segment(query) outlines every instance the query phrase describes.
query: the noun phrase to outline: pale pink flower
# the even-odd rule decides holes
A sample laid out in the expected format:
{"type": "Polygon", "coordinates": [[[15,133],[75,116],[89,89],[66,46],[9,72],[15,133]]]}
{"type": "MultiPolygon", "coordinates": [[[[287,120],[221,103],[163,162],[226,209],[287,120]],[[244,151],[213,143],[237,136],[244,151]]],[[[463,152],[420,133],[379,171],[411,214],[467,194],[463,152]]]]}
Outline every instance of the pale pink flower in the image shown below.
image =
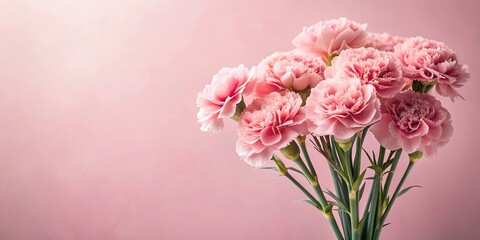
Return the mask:
{"type": "Polygon", "coordinates": [[[404,79],[402,76],[401,65],[399,61],[393,53],[382,51],[372,48],[365,48],[360,48],[343,50],[339,56],[333,59],[332,64],[325,72],[325,77],[328,78],[335,76],[346,78],[359,78],[363,84],[372,84],[379,96],[387,98],[392,96],[400,92],[405,83],[404,79]]]}
{"type": "Polygon", "coordinates": [[[408,153],[412,153],[418,150],[422,151],[426,156],[431,155],[436,152],[437,147],[441,146],[448,142],[449,138],[452,134],[453,130],[449,112],[440,105],[442,104],[431,95],[423,93],[414,92],[410,90],[396,95],[394,98],[384,100],[382,107],[382,117],[380,121],[372,126],[371,130],[381,145],[388,149],[393,150],[401,148],[408,153]]]}
{"type": "Polygon", "coordinates": [[[299,52],[292,51],[290,52],[278,52],[273,54],[261,61],[261,62],[257,67],[256,79],[257,77],[256,86],[254,92],[254,96],[264,96],[272,92],[280,92],[286,89],[297,91],[301,91],[307,88],[315,87],[320,81],[324,79],[323,74],[326,66],[320,58],[313,57],[299,52]]]}
{"type": "Polygon", "coordinates": [[[316,87],[312,89],[311,94],[306,103],[305,110],[310,124],[309,129],[313,134],[321,136],[326,135],[332,135],[341,140],[346,140],[352,137],[356,133],[366,127],[374,123],[380,119],[380,103],[376,96],[374,87],[368,84],[364,85],[358,78],[343,78],[335,77],[320,82],[316,87]]]}
{"type": "Polygon", "coordinates": [[[449,97],[453,100],[457,97],[463,98],[455,89],[462,87],[469,78],[468,66],[459,64],[455,52],[443,43],[419,37],[407,39],[403,44],[396,45],[395,49],[395,53],[403,66],[403,72],[405,77],[421,81],[428,81],[437,80],[436,90],[440,95],[449,97]]]}
{"type": "Polygon", "coordinates": [[[337,19],[334,19],[318,23],[309,27],[305,27],[301,33],[294,38],[292,42],[296,48],[300,50],[315,56],[320,56],[326,62],[328,62],[333,54],[338,54],[343,50],[349,48],[355,48],[362,47],[368,42],[368,33],[366,30],[367,25],[358,23],[344,18],[337,19]]]}
{"type": "Polygon", "coordinates": [[[393,36],[387,33],[377,34],[379,33],[370,33],[368,39],[369,39],[365,47],[371,47],[375,48],[379,50],[393,52],[395,46],[404,42],[407,38],[397,36],[393,36]]]}
{"type": "Polygon", "coordinates": [[[240,157],[250,165],[256,167],[264,166],[271,158],[275,151],[285,147],[298,136],[308,134],[306,119],[303,108],[301,108],[302,100],[300,96],[294,92],[286,92],[282,94],[274,92],[263,98],[256,99],[245,110],[241,115],[238,134],[239,138],[236,144],[236,150],[240,157]]]}
{"type": "Polygon", "coordinates": [[[199,109],[197,116],[198,120],[201,124],[201,130],[216,132],[223,129],[223,119],[232,117],[235,113],[237,104],[242,101],[242,94],[249,94],[253,87],[251,79],[254,71],[250,72],[247,68],[241,65],[236,68],[222,68],[213,78],[211,84],[205,86],[205,87],[197,96],[196,104],[199,109]]]}

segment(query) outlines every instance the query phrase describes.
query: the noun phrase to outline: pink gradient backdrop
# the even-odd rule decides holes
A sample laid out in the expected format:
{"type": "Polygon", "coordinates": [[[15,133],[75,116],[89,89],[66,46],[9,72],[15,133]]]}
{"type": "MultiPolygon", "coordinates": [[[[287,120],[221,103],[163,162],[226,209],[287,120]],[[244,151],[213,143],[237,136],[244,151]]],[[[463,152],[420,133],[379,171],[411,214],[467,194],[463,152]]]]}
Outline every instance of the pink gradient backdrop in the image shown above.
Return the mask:
{"type": "MultiPolygon", "coordinates": [[[[449,145],[442,149],[435,159],[421,160],[406,184],[421,184],[424,189],[415,189],[398,201],[390,217],[393,223],[384,230],[384,239],[480,239],[480,231],[478,227],[480,194],[478,171],[480,163],[474,150],[478,151],[480,84],[478,80],[479,70],[480,9],[478,1],[356,1],[215,1],[57,1],[0,1],[0,240],[89,239],[206,239],[210,240],[279,239],[333,239],[333,234],[323,217],[308,205],[292,202],[303,197],[292,185],[272,172],[252,169],[237,158],[234,149],[236,135],[234,125],[229,124],[223,134],[201,134],[195,119],[196,109],[194,105],[196,94],[220,67],[244,64],[251,66],[271,52],[293,48],[289,41],[305,26],[323,20],[343,16],[369,24],[369,30],[407,36],[421,35],[443,41],[458,52],[460,59],[471,66],[472,79],[462,91],[467,100],[454,103],[442,99],[453,115],[455,134],[449,145]]],[[[323,175],[320,181],[329,183],[329,176],[323,175]]],[[[319,160],[319,168],[326,166],[319,160]]]]}

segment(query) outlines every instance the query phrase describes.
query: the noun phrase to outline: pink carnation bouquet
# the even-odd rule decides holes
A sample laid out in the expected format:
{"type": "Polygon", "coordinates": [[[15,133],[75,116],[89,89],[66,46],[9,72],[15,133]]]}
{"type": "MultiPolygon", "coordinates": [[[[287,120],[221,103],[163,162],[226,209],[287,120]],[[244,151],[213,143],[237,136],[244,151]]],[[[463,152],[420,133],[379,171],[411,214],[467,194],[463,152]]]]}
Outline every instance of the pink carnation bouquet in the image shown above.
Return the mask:
{"type": "Polygon", "coordinates": [[[294,38],[293,43],[296,48],[290,51],[273,53],[248,70],[243,64],[233,68],[222,68],[197,96],[198,117],[202,131],[219,132],[223,127],[223,120],[230,119],[238,123],[238,139],[236,143],[236,150],[240,158],[254,168],[274,170],[289,180],[308,198],[301,201],[309,204],[322,213],[331,227],[336,238],[342,240],[379,240],[386,220],[396,200],[415,186],[404,186],[405,180],[419,159],[434,157],[439,148],[447,143],[453,132],[451,115],[432,91],[434,87],[439,96],[454,99],[461,96],[459,90],[469,78],[468,67],[460,63],[455,52],[443,43],[419,37],[407,38],[367,32],[367,25],[341,18],[318,23],[304,29],[294,38]],[[318,170],[331,174],[334,190],[325,189],[317,176],[318,170]],[[378,142],[378,150],[367,151],[364,147],[365,138],[371,133],[378,142]],[[409,164],[403,172],[396,167],[405,159],[409,164]],[[329,169],[318,169],[317,161],[326,161],[329,169]],[[299,178],[307,178],[305,185],[299,178]]]}

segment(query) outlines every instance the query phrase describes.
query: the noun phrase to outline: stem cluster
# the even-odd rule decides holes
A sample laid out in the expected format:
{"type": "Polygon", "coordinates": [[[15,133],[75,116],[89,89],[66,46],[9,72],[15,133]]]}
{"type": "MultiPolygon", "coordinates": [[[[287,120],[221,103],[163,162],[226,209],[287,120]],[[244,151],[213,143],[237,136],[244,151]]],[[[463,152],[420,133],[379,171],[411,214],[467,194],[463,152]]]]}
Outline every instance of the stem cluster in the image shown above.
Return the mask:
{"type": "Polygon", "coordinates": [[[411,188],[403,189],[403,185],[415,162],[411,156],[408,166],[392,195],[388,194],[402,153],[401,149],[389,151],[388,156],[386,148],[380,146],[377,155],[373,150],[371,155],[365,151],[370,163],[368,167],[362,170],[362,155],[363,145],[368,127],[354,136],[346,145],[344,140],[340,143],[333,137],[325,136],[317,137],[312,135],[311,141],[318,152],[327,160],[335,189],[334,192],[322,189],[313,163],[310,157],[306,144],[306,137],[300,137],[296,139],[302,153],[292,160],[299,169],[292,167],[286,167],[280,158],[276,156],[272,158],[276,164],[276,170],[286,177],[307,196],[308,200],[304,200],[322,212],[332,228],[337,240],[378,240],[388,215],[397,198],[411,188]],[[360,214],[360,207],[367,180],[372,180],[368,199],[365,203],[362,214],[360,214]],[[307,179],[309,184],[308,188],[313,189],[313,195],[290,172],[301,175],[307,179]],[[367,171],[373,173],[372,177],[365,178],[367,171]],[[336,218],[340,219],[340,228],[336,218]]]}

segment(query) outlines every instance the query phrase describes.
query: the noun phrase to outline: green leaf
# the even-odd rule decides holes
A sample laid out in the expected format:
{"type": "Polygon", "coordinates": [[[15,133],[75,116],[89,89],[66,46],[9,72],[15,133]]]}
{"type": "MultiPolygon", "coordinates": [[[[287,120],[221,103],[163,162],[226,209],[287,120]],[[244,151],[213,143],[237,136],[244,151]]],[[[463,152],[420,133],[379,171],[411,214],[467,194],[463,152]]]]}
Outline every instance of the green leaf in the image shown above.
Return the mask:
{"type": "Polygon", "coordinates": [[[377,159],[374,151],[372,149],[372,157],[375,164],[376,166],[377,159]]]}
{"type": "Polygon", "coordinates": [[[364,177],[366,172],[366,168],[360,175],[357,180],[356,180],[352,186],[352,188],[354,191],[358,191],[359,188],[361,183],[362,183],[364,177]]]}
{"type": "Polygon", "coordinates": [[[346,205],[347,204],[343,203],[341,199],[337,197],[334,193],[327,189],[325,192],[326,193],[336,201],[339,207],[343,209],[343,211],[344,211],[348,213],[349,211],[349,210],[346,205]]]}
{"type": "Polygon", "coordinates": [[[366,182],[364,182],[361,188],[360,188],[358,196],[359,196],[359,200],[361,200],[365,189],[366,182]]]}
{"type": "Polygon", "coordinates": [[[397,150],[390,150],[389,155],[387,159],[389,160],[392,159],[392,158],[394,154],[397,150]]]}
{"type": "Polygon", "coordinates": [[[365,127],[362,133],[361,142],[362,146],[363,144],[363,143],[366,137],[366,135],[368,131],[372,125],[368,125],[370,126],[365,127]]]}
{"type": "Polygon", "coordinates": [[[260,167],[260,169],[264,169],[277,171],[276,167],[274,166],[266,166],[264,167],[260,167]]]}
{"type": "Polygon", "coordinates": [[[331,204],[329,204],[325,207],[324,212],[324,213],[328,213],[332,211],[333,205],[331,204]]]}
{"type": "Polygon", "coordinates": [[[321,150],[320,149],[320,146],[317,145],[316,142],[311,139],[309,139],[309,140],[317,151],[321,150]]]}
{"type": "Polygon", "coordinates": [[[370,160],[371,165],[375,165],[374,161],[368,152],[363,148],[362,149],[368,158],[369,162],[370,160]]]}
{"type": "Polygon", "coordinates": [[[378,174],[381,174],[383,170],[381,167],[374,165],[367,167],[373,170],[378,174]]]}
{"type": "Polygon", "coordinates": [[[310,200],[306,199],[300,199],[302,200],[297,200],[294,202],[306,203],[311,205],[315,207],[316,208],[317,208],[316,204],[310,200]]]}
{"type": "Polygon", "coordinates": [[[394,171],[385,171],[387,172],[383,172],[382,175],[382,176],[388,174],[388,173],[392,173],[393,175],[394,171]]]}
{"type": "Polygon", "coordinates": [[[364,225],[365,221],[365,218],[362,218],[358,224],[358,229],[362,229],[364,225]]]}
{"type": "Polygon", "coordinates": [[[410,190],[410,189],[415,188],[421,188],[423,187],[418,185],[415,185],[408,187],[400,191],[396,197],[397,198],[401,196],[410,190]]]}
{"type": "Polygon", "coordinates": [[[291,170],[300,174],[304,176],[304,173],[301,171],[293,167],[287,167],[288,170],[291,170]]]}
{"type": "Polygon", "coordinates": [[[387,208],[390,201],[388,196],[387,195],[387,199],[384,200],[382,206],[381,205],[382,212],[387,208]]]}
{"type": "Polygon", "coordinates": [[[332,159],[326,158],[330,166],[332,166],[333,170],[339,174],[345,181],[347,181],[347,177],[345,173],[332,159]]]}
{"type": "Polygon", "coordinates": [[[385,170],[393,163],[393,159],[390,159],[388,160],[384,163],[382,167],[383,167],[383,170],[385,170]]]}

